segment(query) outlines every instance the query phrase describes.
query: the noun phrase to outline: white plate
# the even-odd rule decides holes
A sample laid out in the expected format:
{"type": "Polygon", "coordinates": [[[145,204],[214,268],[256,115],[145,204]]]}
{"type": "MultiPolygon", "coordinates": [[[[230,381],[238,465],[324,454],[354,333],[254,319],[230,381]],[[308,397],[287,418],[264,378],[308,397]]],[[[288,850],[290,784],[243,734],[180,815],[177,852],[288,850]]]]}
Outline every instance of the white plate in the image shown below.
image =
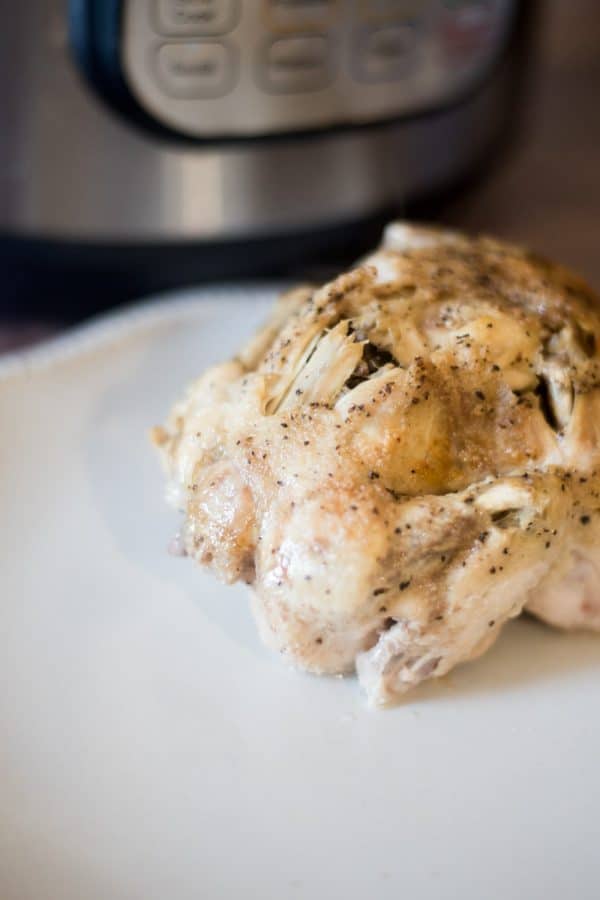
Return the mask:
{"type": "Polygon", "coordinates": [[[590,635],[559,635],[527,619],[512,625],[486,658],[416,692],[399,708],[379,713],[366,709],[354,679],[319,679],[295,673],[258,644],[243,587],[224,588],[188,561],[170,558],[164,550],[177,522],[163,503],[162,473],[146,438],[148,427],[160,421],[185,382],[210,363],[230,354],[259,321],[273,295],[272,287],[245,291],[196,292],[110,317],[42,348],[0,363],[0,553],[0,895],[3,900],[139,900],[363,898],[595,898],[599,896],[598,806],[600,799],[600,639],[590,635]]]}

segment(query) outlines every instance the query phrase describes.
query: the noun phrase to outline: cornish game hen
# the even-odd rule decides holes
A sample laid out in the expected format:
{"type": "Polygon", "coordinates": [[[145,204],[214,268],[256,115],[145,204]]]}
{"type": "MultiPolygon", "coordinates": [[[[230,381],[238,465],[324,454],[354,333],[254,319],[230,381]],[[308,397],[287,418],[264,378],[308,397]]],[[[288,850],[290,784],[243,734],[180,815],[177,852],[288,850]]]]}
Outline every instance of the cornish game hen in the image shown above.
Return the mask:
{"type": "Polygon", "coordinates": [[[321,288],[301,287],[280,298],[267,325],[233,359],[202,374],[172,411],[166,426],[153,431],[168,473],[170,497],[184,512],[183,541],[187,553],[226,582],[244,581],[252,587],[254,612],[263,640],[297,666],[316,673],[356,672],[372,703],[385,703],[427,678],[442,676],[457,664],[480,655],[493,643],[505,622],[526,608],[556,626],[600,628],[600,316],[593,292],[576,276],[521,249],[492,240],[394,223],[387,228],[382,246],[356,268],[321,288]]]}

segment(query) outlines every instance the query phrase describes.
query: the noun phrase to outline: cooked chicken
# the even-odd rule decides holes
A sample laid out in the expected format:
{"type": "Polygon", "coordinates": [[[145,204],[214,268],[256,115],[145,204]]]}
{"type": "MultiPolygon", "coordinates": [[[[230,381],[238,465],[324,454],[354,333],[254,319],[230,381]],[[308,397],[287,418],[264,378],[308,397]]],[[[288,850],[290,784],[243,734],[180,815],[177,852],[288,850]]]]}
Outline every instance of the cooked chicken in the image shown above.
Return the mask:
{"type": "Polygon", "coordinates": [[[182,537],[187,553],[229,583],[242,579],[253,587],[253,607],[262,638],[292,663],[315,673],[357,673],[372,702],[385,704],[409,688],[487,650],[507,620],[527,608],[556,626],[600,628],[600,318],[592,291],[577,277],[518,248],[493,241],[395,223],[387,228],[382,246],[359,267],[319,289],[303,287],[281,298],[270,322],[235,359],[204,373],[174,410],[166,427],[154,430],[169,475],[169,497],[185,511],[182,537]]]}

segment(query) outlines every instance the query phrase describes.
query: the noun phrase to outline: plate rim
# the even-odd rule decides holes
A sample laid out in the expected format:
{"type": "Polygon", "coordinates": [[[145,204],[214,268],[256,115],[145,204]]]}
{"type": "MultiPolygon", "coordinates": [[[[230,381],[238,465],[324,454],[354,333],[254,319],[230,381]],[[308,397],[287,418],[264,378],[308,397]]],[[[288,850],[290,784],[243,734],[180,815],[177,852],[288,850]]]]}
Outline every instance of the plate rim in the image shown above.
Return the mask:
{"type": "Polygon", "coordinates": [[[24,349],[19,349],[0,355],[0,385],[16,377],[29,375],[64,361],[111,345],[124,337],[134,328],[151,328],[171,320],[175,320],[204,305],[207,309],[214,300],[230,303],[239,302],[245,298],[255,299],[264,295],[273,302],[277,295],[291,286],[292,282],[280,280],[263,280],[243,283],[225,283],[217,285],[199,285],[161,292],[144,297],[118,308],[102,312],[68,328],[60,333],[24,349]]]}

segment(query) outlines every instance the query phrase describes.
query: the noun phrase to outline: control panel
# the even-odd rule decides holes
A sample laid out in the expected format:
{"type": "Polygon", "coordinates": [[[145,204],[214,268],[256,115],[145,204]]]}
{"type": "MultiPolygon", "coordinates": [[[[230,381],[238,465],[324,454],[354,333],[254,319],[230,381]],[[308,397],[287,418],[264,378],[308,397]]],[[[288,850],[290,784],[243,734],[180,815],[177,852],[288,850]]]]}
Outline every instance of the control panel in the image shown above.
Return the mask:
{"type": "Polygon", "coordinates": [[[516,0],[125,0],[122,17],[121,64],[126,84],[140,106],[161,125],[196,138],[245,138],[383,121],[445,107],[480,80],[497,59],[508,36],[516,0]]]}

